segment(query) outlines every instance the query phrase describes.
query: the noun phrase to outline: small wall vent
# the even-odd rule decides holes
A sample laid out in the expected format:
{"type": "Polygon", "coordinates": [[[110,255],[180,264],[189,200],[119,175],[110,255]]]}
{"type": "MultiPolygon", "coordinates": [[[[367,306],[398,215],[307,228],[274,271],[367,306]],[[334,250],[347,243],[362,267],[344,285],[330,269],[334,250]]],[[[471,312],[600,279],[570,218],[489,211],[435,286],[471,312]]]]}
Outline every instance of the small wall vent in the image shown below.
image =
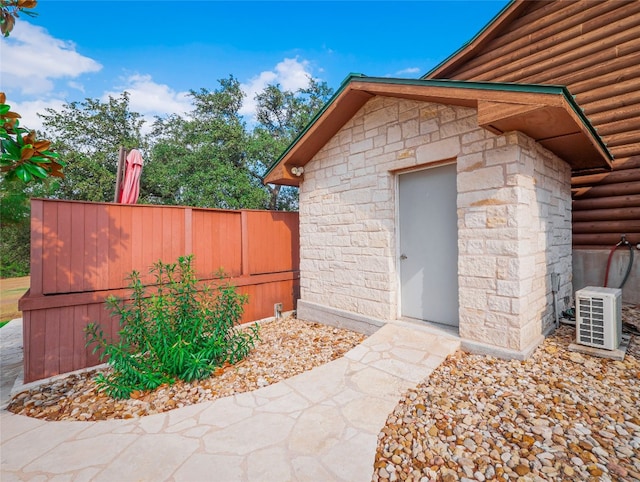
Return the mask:
{"type": "Polygon", "coordinates": [[[576,292],[576,343],[601,349],[614,350],[618,348],[621,342],[622,331],[621,310],[622,291],[618,289],[590,286],[576,292]]]}

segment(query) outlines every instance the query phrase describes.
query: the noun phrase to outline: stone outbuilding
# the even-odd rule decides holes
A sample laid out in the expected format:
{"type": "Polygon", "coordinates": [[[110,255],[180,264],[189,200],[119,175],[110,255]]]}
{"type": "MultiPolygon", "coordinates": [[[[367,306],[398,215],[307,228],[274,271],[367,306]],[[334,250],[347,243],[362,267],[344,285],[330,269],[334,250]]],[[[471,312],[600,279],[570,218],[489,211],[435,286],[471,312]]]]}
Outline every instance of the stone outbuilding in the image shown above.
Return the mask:
{"type": "Polygon", "coordinates": [[[451,79],[477,82],[500,82],[563,85],[582,109],[613,157],[612,170],[576,169],[572,171],[572,201],[573,289],[578,290],[588,286],[605,286],[622,289],[622,303],[640,304],[640,253],[636,249],[640,250],[640,79],[640,2],[631,0],[569,0],[557,1],[535,0],[510,0],[494,18],[458,50],[424,75],[422,79],[451,79]],[[610,257],[611,250],[621,241],[625,244],[610,257]]]}
{"type": "Polygon", "coordinates": [[[561,311],[571,303],[571,169],[610,168],[612,157],[566,88],[555,86],[436,80],[376,78],[353,74],[346,79],[333,97],[268,172],[264,182],[300,186],[300,298],[297,305],[298,315],[307,320],[338,324],[368,332],[397,319],[453,326],[467,349],[518,358],[527,357],[554,325],[554,293],[561,311]]]}

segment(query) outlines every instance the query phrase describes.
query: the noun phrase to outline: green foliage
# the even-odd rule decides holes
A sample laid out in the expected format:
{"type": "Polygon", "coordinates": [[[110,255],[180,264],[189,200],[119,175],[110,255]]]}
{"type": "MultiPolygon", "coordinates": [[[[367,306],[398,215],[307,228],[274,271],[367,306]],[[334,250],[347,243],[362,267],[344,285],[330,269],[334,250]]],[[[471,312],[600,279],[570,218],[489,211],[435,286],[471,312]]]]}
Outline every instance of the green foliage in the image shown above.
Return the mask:
{"type": "Polygon", "coordinates": [[[74,102],[64,105],[60,111],[48,108],[46,114],[41,115],[47,135],[52,141],[55,149],[68,163],[65,173],[65,179],[60,181],[56,189],[50,194],[54,197],[65,199],[106,202],[113,201],[119,147],[145,149],[146,141],[141,132],[144,121],[139,113],[132,112],[129,107],[129,93],[123,92],[118,98],[110,97],[106,103],[96,99],[87,99],[83,102],[74,102]]]}
{"type": "Polygon", "coordinates": [[[29,274],[30,268],[30,224],[28,219],[18,224],[6,223],[3,222],[0,226],[0,278],[7,278],[25,276],[29,274]]]}
{"type": "Polygon", "coordinates": [[[149,294],[135,271],[130,275],[132,293],[130,302],[110,298],[107,302],[113,314],[120,317],[119,341],[107,340],[100,326],[93,324],[88,325],[86,330],[88,345],[95,344],[94,352],[102,348],[102,360],[106,357],[113,370],[109,375],[99,375],[97,382],[101,389],[114,398],[128,398],[133,390],[152,390],[164,383],[171,383],[177,378],[188,382],[209,377],[214,370],[226,363],[235,363],[246,357],[258,338],[258,326],[254,325],[249,332],[238,331],[235,326],[240,320],[247,297],[237,293],[234,287],[220,279],[220,284],[214,287],[206,286],[199,292],[191,256],[179,258],[177,264],[156,263],[150,271],[156,276],[156,292],[149,294]]]}
{"type": "Polygon", "coordinates": [[[151,156],[142,173],[143,198],[150,202],[232,209],[247,208],[265,208],[268,203],[268,193],[262,185],[260,176],[250,168],[246,161],[247,130],[239,112],[244,95],[237,80],[230,77],[219,81],[219,89],[212,91],[205,89],[190,92],[194,108],[187,117],[175,115],[165,119],[158,119],[154,125],[151,156]]]}
{"type": "Polygon", "coordinates": [[[15,24],[15,19],[18,18],[20,13],[23,13],[28,16],[33,17],[37,16],[37,13],[26,9],[36,8],[37,0],[0,0],[0,31],[4,37],[8,37],[15,24]]]}
{"type": "Polygon", "coordinates": [[[30,210],[29,197],[43,197],[48,191],[50,182],[32,183],[27,184],[16,178],[12,179],[2,178],[0,184],[0,277],[4,278],[29,275],[30,266],[30,210]]]}
{"type": "Polygon", "coordinates": [[[50,176],[63,178],[62,170],[65,164],[60,158],[59,154],[50,150],[51,143],[46,140],[40,140],[36,138],[36,133],[20,126],[19,121],[20,115],[11,111],[10,105],[6,104],[6,95],[0,91],[0,171],[5,179],[10,180],[18,179],[26,184],[32,181],[40,182],[50,176]]]}
{"type": "Polygon", "coordinates": [[[245,97],[239,81],[230,76],[218,81],[218,88],[214,90],[203,89],[190,91],[193,109],[188,115],[175,115],[156,119],[151,134],[143,134],[142,127],[145,122],[140,114],[131,111],[128,92],[104,102],[94,98],[66,104],[60,110],[48,109],[42,117],[45,130],[55,149],[66,162],[65,176],[49,194],[54,198],[109,202],[113,197],[119,147],[146,150],[145,163],[141,176],[140,203],[184,205],[233,209],[247,208],[297,210],[297,189],[289,187],[263,185],[262,176],[272,164],[308,123],[330,97],[332,91],[326,84],[310,79],[308,87],[294,92],[285,90],[278,85],[271,85],[256,96],[257,108],[256,123],[248,128],[240,112],[245,97]]]}
{"type": "MultiPolygon", "coordinates": [[[[257,106],[257,119],[258,123],[251,134],[247,149],[247,155],[254,170],[263,175],[293,141],[303,130],[332,95],[333,91],[325,82],[318,82],[310,78],[308,87],[294,92],[284,90],[278,85],[269,85],[260,93],[256,96],[257,106]]],[[[266,187],[270,193],[269,209],[294,210],[298,207],[297,188],[272,185],[266,187]]]]}

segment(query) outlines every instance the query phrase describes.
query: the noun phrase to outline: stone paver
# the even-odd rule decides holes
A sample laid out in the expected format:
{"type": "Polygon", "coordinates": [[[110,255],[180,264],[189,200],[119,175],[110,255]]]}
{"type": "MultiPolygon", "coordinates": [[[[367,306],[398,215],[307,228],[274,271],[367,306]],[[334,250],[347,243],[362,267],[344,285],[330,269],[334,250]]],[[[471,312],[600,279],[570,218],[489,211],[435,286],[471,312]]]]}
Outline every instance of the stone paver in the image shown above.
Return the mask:
{"type": "Polygon", "coordinates": [[[2,369],[0,373],[0,408],[4,408],[10,399],[12,388],[17,378],[21,376],[22,371],[23,357],[22,319],[14,319],[0,329],[0,353],[2,357],[2,369]]]}
{"type": "Polygon", "coordinates": [[[209,480],[244,481],[329,480],[354,482],[371,480],[378,433],[403,392],[430,374],[447,355],[459,348],[459,340],[421,330],[413,325],[398,322],[386,325],[343,357],[274,385],[254,391],[138,419],[97,422],[44,422],[15,415],[3,410],[0,415],[2,480],[76,480],[117,481],[164,480],[197,482],[209,480]]]}

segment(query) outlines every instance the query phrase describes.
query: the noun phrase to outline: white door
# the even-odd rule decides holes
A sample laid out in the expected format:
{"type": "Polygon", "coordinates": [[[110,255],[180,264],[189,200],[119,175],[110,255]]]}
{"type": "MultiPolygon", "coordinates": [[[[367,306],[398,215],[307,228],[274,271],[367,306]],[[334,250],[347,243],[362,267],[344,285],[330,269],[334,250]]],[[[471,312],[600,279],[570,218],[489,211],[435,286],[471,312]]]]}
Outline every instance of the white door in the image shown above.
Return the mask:
{"type": "Polygon", "coordinates": [[[456,164],[441,166],[407,173],[399,175],[399,205],[401,312],[402,316],[417,319],[458,326],[458,283],[457,270],[458,250],[457,245],[456,164]]]}

